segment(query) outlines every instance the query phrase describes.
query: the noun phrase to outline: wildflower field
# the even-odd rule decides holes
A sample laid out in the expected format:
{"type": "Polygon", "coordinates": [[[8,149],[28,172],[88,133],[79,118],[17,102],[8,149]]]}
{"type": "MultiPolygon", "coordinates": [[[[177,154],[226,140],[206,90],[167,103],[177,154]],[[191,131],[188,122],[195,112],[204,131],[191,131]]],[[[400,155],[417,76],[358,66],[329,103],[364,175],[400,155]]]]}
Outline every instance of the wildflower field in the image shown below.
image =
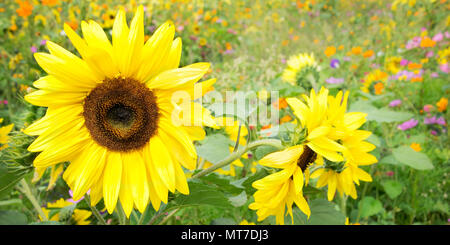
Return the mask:
{"type": "Polygon", "coordinates": [[[168,225],[351,225],[441,225],[450,222],[447,178],[450,173],[448,125],[449,116],[448,103],[450,88],[450,0],[278,0],[225,0],[221,1],[181,0],[2,0],[0,8],[0,225],[44,224],[75,225],[159,224],[168,225]]]}

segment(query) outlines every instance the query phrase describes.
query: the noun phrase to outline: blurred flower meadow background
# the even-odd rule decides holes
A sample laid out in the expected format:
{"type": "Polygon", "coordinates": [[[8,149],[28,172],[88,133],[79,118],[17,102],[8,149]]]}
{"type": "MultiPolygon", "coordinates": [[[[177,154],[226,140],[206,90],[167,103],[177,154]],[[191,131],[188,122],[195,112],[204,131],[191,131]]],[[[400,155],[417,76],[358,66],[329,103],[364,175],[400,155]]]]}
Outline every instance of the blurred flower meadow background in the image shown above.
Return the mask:
{"type": "MultiPolygon", "coordinates": [[[[37,154],[26,150],[34,138],[24,134],[22,130],[45,114],[45,108],[33,106],[25,102],[23,96],[35,90],[31,84],[45,74],[32,57],[35,52],[47,52],[45,44],[50,40],[75,53],[77,53],[63,31],[64,22],[79,34],[82,20],[96,20],[109,35],[111,31],[115,15],[120,8],[125,8],[129,21],[139,4],[144,6],[145,20],[145,40],[149,38],[158,26],[171,19],[183,43],[181,66],[199,62],[208,62],[212,65],[206,78],[217,78],[214,91],[256,91],[259,98],[281,111],[279,125],[260,125],[249,127],[237,134],[235,128],[207,129],[207,138],[195,143],[201,161],[200,168],[205,168],[219,161],[218,156],[226,157],[233,142],[239,135],[248,139],[270,138],[273,133],[296,123],[295,117],[285,100],[324,86],[334,95],[340,90],[350,91],[348,110],[367,113],[367,121],[362,128],[373,133],[367,140],[377,147],[370,153],[378,159],[378,163],[362,167],[371,177],[371,181],[361,182],[356,188],[358,198],[327,199],[327,191],[315,188],[317,179],[311,180],[304,194],[310,202],[311,217],[307,220],[298,209],[294,210],[294,223],[289,220],[285,224],[447,224],[449,220],[448,176],[450,172],[448,126],[449,114],[448,110],[450,59],[450,2],[446,0],[366,0],[345,1],[319,0],[235,0],[212,1],[172,0],[123,1],[117,0],[7,0],[0,3],[0,224],[27,224],[40,222],[43,218],[35,211],[40,208],[48,219],[62,224],[97,224],[86,201],[71,199],[71,192],[60,176],[64,166],[48,169],[41,178],[37,178],[32,163],[37,154]],[[279,97],[276,101],[270,97],[270,91],[279,91],[279,97]]],[[[191,195],[171,194],[167,205],[158,212],[150,210],[145,216],[133,211],[129,223],[174,224],[276,224],[274,216],[259,222],[255,211],[249,208],[256,190],[252,186],[252,182],[266,176],[271,170],[257,163],[272,149],[260,147],[246,154],[236,163],[189,183],[191,195]]],[[[108,223],[116,224],[115,214],[107,214],[101,203],[97,206],[108,223]]]]}

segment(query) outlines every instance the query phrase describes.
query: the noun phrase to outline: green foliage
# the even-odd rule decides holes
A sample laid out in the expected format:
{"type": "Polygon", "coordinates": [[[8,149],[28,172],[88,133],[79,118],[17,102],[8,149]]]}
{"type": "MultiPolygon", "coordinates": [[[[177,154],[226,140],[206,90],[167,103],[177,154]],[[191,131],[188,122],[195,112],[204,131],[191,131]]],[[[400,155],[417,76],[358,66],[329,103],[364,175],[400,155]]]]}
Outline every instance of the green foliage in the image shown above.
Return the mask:
{"type": "Polygon", "coordinates": [[[411,147],[404,146],[400,146],[400,147],[393,149],[393,154],[396,160],[397,160],[402,163],[415,169],[422,170],[426,170],[433,169],[434,167],[427,155],[423,153],[414,151],[411,147]]]}
{"type": "Polygon", "coordinates": [[[360,216],[360,217],[365,218],[376,214],[382,211],[383,210],[383,206],[381,202],[378,200],[377,200],[370,196],[366,196],[359,202],[360,216]]]}

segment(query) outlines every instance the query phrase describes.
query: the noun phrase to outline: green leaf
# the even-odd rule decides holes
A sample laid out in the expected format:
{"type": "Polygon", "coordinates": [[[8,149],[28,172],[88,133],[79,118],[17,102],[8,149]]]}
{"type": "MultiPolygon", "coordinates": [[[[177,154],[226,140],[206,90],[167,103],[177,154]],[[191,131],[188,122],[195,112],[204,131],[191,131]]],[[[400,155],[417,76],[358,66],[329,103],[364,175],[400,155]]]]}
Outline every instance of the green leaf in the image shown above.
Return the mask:
{"type": "Polygon", "coordinates": [[[392,199],[394,199],[399,196],[402,192],[403,186],[400,182],[392,180],[388,180],[381,183],[387,195],[392,199]]]}
{"type": "Polygon", "coordinates": [[[230,153],[229,147],[235,143],[225,136],[221,134],[215,134],[206,137],[205,139],[201,141],[201,145],[196,147],[198,155],[203,158],[212,163],[215,164],[226,158],[230,153]]]}
{"type": "Polygon", "coordinates": [[[403,164],[407,165],[415,169],[422,170],[426,170],[433,169],[434,167],[431,161],[426,154],[419,152],[414,151],[411,147],[407,146],[401,146],[397,148],[396,148],[392,151],[395,158],[397,160],[403,164]]]}
{"type": "Polygon", "coordinates": [[[322,190],[317,188],[310,185],[308,185],[302,188],[304,189],[302,191],[304,195],[312,195],[316,194],[321,193],[324,191],[322,190]]]}
{"type": "Polygon", "coordinates": [[[363,112],[368,114],[367,120],[371,121],[382,122],[398,122],[407,120],[411,118],[413,114],[409,112],[404,112],[394,111],[387,108],[382,108],[378,109],[367,101],[363,100],[359,100],[352,104],[349,111],[354,112],[363,112]]]}
{"type": "Polygon", "coordinates": [[[59,214],[59,222],[65,223],[66,222],[71,219],[74,210],[76,206],[76,204],[72,204],[74,205],[67,206],[60,209],[59,214]]]}
{"type": "Polygon", "coordinates": [[[246,191],[248,195],[252,195],[256,190],[252,187],[253,182],[260,179],[265,177],[267,175],[267,171],[265,169],[261,169],[261,170],[250,176],[249,176],[242,179],[246,179],[242,182],[242,186],[244,186],[246,191]]]}
{"type": "Polygon", "coordinates": [[[28,172],[29,171],[25,169],[21,169],[13,171],[9,170],[6,165],[2,164],[0,164],[0,198],[8,194],[11,190],[28,172]]]}
{"type": "Polygon", "coordinates": [[[28,222],[26,215],[17,211],[9,210],[1,210],[0,213],[0,225],[23,225],[27,224],[27,220],[28,222]]]}
{"type": "Polygon", "coordinates": [[[403,165],[393,156],[395,155],[390,154],[382,158],[379,162],[379,164],[383,164],[398,165],[403,165]]]}
{"type": "Polygon", "coordinates": [[[200,178],[198,179],[200,180],[205,184],[212,187],[222,190],[222,192],[226,192],[231,194],[234,195],[241,193],[243,191],[244,187],[239,184],[241,183],[231,182],[229,178],[225,177],[225,176],[214,173],[212,173],[207,175],[200,178]]]}
{"type": "Polygon", "coordinates": [[[426,134],[418,134],[420,135],[415,135],[408,138],[407,139],[407,143],[410,144],[415,143],[422,144],[424,143],[426,138],[425,135],[426,134]]]}
{"type": "Polygon", "coordinates": [[[365,218],[376,214],[382,211],[383,209],[382,203],[378,200],[374,199],[373,197],[367,196],[368,197],[364,197],[359,203],[360,215],[361,218],[365,218]]]}
{"type": "Polygon", "coordinates": [[[368,113],[367,120],[373,120],[379,122],[401,122],[410,119],[413,115],[412,113],[408,112],[403,112],[393,111],[386,108],[382,108],[377,110],[366,112],[368,113]]]}
{"type": "MultiPolygon", "coordinates": [[[[310,218],[308,220],[306,215],[302,212],[297,207],[293,208],[294,224],[297,225],[344,225],[346,217],[334,207],[334,203],[332,203],[324,199],[316,199],[309,202],[309,205],[311,212],[310,218]]],[[[285,221],[286,224],[291,224],[290,215],[285,221]]]]}
{"type": "Polygon", "coordinates": [[[240,207],[244,205],[247,201],[247,196],[245,191],[242,191],[239,195],[231,197],[228,198],[228,199],[232,205],[236,207],[240,207]]]}
{"type": "Polygon", "coordinates": [[[374,144],[375,146],[379,147],[381,146],[381,142],[378,136],[377,136],[373,134],[371,134],[367,140],[368,142],[374,144]]]}
{"type": "Polygon", "coordinates": [[[195,182],[189,182],[189,186],[190,194],[188,195],[178,195],[174,200],[176,204],[182,206],[186,205],[190,206],[199,205],[210,205],[219,208],[231,208],[232,206],[228,198],[224,195],[223,191],[215,187],[201,183],[195,182]]]}
{"type": "Polygon", "coordinates": [[[259,146],[255,151],[255,156],[256,160],[260,160],[261,159],[265,156],[269,154],[279,150],[279,149],[273,146],[263,145],[264,146],[259,146]]]}

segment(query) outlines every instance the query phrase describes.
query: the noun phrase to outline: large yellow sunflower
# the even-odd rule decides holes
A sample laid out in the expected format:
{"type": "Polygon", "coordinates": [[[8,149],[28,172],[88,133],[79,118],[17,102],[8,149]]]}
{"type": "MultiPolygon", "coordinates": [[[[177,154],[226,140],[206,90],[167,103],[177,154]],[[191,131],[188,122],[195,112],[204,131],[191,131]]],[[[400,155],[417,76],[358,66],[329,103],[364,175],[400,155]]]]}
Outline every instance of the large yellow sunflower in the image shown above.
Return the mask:
{"type": "MultiPolygon", "coordinates": [[[[68,25],[64,25],[64,31],[82,58],[80,58],[52,42],[46,42],[50,53],[35,53],[37,63],[49,74],[36,81],[33,85],[40,90],[28,94],[25,98],[29,103],[39,106],[48,107],[46,115],[25,130],[28,135],[40,135],[29,147],[30,151],[41,152],[33,162],[38,171],[62,162],[70,162],[62,177],[73,191],[73,199],[78,200],[90,189],[91,205],[95,205],[103,198],[108,212],[112,213],[119,199],[127,217],[135,206],[142,213],[150,201],[155,209],[159,209],[161,201],[167,203],[168,191],[188,194],[189,190],[183,168],[194,169],[196,162],[196,153],[192,140],[204,138],[205,133],[201,126],[179,125],[172,120],[174,115],[179,115],[183,108],[171,100],[172,94],[177,91],[184,91],[188,94],[194,94],[194,84],[209,70],[209,63],[198,63],[178,68],[181,54],[181,38],[174,39],[175,28],[171,22],[166,22],[155,31],[149,40],[144,43],[144,10],[140,5],[128,27],[124,10],[119,10],[115,18],[112,30],[112,44],[99,24],[93,21],[81,23],[83,38],[76,34],[68,25]]],[[[206,124],[211,124],[212,120],[200,105],[191,101],[192,107],[201,109],[200,120],[206,124]]]]}

